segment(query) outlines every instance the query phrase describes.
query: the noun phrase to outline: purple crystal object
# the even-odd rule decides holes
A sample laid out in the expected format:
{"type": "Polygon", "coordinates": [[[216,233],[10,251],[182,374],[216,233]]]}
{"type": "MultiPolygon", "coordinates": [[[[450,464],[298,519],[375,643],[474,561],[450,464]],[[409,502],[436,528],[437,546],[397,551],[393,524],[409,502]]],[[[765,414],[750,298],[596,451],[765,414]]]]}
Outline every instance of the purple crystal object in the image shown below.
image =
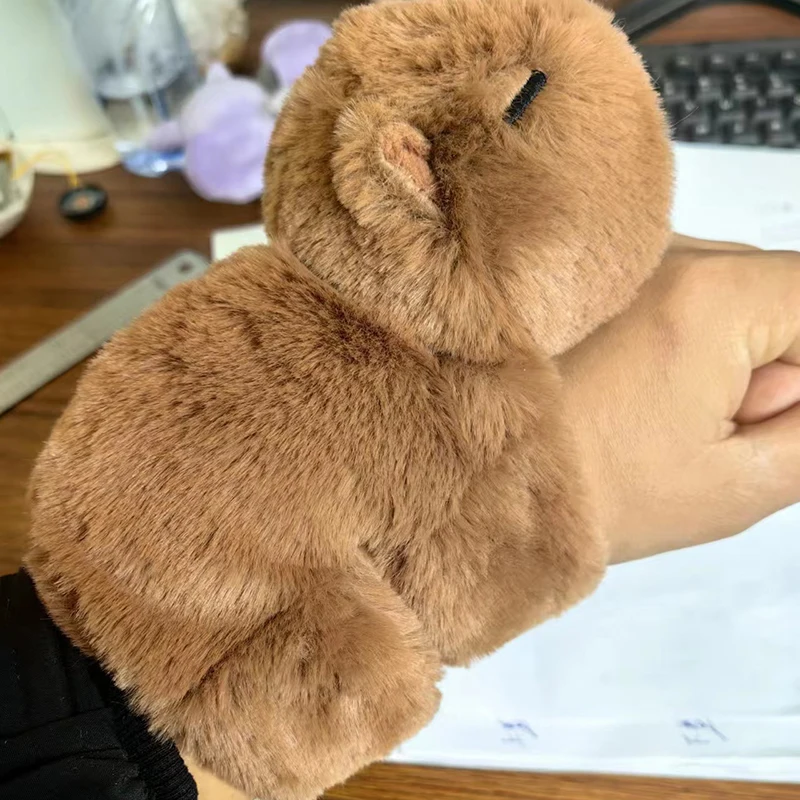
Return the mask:
{"type": "Polygon", "coordinates": [[[281,87],[287,87],[293,84],[302,74],[305,69],[316,61],[320,48],[332,35],[332,28],[322,21],[310,20],[297,20],[282,24],[265,37],[261,47],[261,60],[271,67],[281,87]]]}

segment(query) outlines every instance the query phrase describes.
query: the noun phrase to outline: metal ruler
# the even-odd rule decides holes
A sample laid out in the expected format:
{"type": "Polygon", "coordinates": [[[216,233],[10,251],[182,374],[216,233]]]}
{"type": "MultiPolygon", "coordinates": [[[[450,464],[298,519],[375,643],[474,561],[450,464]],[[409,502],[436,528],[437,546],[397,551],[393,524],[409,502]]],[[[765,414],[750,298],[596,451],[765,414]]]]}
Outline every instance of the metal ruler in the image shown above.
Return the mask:
{"type": "Polygon", "coordinates": [[[0,415],[93,353],[109,340],[116,331],[126,326],[151,304],[176,285],[198,277],[208,269],[210,261],[197,252],[187,250],[179,252],[87,313],[0,369],[0,415]]]}

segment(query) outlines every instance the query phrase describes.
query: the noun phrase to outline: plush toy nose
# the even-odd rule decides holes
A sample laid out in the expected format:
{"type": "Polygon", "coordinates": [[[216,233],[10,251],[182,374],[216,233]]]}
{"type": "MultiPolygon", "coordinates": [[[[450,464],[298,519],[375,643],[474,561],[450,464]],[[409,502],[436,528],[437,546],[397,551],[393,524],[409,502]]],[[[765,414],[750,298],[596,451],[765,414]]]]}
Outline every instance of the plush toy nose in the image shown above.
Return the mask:
{"type": "Polygon", "coordinates": [[[507,123],[511,125],[515,124],[521,119],[528,107],[545,86],[547,82],[547,78],[546,74],[538,70],[534,70],[528,80],[513,100],[506,111],[504,118],[507,123]]]}

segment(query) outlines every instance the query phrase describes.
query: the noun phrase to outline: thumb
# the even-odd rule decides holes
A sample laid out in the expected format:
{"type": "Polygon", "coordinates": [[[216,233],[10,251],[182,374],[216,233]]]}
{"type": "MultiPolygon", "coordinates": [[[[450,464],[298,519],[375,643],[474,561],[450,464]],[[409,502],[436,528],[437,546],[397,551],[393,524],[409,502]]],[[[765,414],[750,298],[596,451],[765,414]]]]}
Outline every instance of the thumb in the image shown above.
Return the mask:
{"type": "Polygon", "coordinates": [[[743,426],[728,440],[729,444],[739,449],[741,469],[749,473],[741,500],[749,505],[746,515],[752,517],[752,523],[789,505],[800,502],[800,404],[765,421],[756,424],[743,426]]]}
{"type": "Polygon", "coordinates": [[[800,401],[800,367],[782,362],[773,362],[755,370],[752,374],[746,394],[735,417],[735,421],[740,424],[751,424],[761,422],[785,411],[800,401]]]}

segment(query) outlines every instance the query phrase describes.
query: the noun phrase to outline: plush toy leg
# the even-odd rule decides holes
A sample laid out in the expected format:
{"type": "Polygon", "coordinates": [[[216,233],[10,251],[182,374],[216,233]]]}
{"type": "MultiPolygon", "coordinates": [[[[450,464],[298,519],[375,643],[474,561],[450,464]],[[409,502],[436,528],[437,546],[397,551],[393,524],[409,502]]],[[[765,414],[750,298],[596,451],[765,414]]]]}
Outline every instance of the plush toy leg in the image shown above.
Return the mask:
{"type": "Polygon", "coordinates": [[[53,618],[84,651],[98,657],[156,731],[174,739],[185,756],[228,783],[261,800],[309,800],[390,751],[429,722],[439,703],[440,658],[412,612],[366,560],[322,569],[264,563],[258,575],[251,564],[166,565],[160,570],[129,570],[127,580],[77,556],[54,561],[42,546],[33,546],[26,563],[53,618]]]}
{"type": "MultiPolygon", "coordinates": [[[[509,453],[462,498],[460,514],[431,536],[414,541],[392,559],[401,565],[392,578],[395,586],[416,613],[446,664],[465,664],[493,650],[546,619],[565,610],[593,590],[603,575],[607,558],[607,545],[592,516],[590,504],[580,491],[580,481],[561,454],[569,452],[566,439],[547,451],[534,440],[518,453],[509,453]]],[[[548,433],[550,444],[556,436],[555,425],[548,433]]]]}
{"type": "Polygon", "coordinates": [[[382,757],[422,727],[433,715],[440,699],[436,685],[440,672],[439,659],[427,646],[412,615],[387,586],[364,574],[325,582],[316,593],[298,597],[296,604],[274,615],[236,645],[180,701],[151,715],[157,727],[177,740],[184,753],[221,779],[263,800],[309,800],[371,762],[382,757]]]}

